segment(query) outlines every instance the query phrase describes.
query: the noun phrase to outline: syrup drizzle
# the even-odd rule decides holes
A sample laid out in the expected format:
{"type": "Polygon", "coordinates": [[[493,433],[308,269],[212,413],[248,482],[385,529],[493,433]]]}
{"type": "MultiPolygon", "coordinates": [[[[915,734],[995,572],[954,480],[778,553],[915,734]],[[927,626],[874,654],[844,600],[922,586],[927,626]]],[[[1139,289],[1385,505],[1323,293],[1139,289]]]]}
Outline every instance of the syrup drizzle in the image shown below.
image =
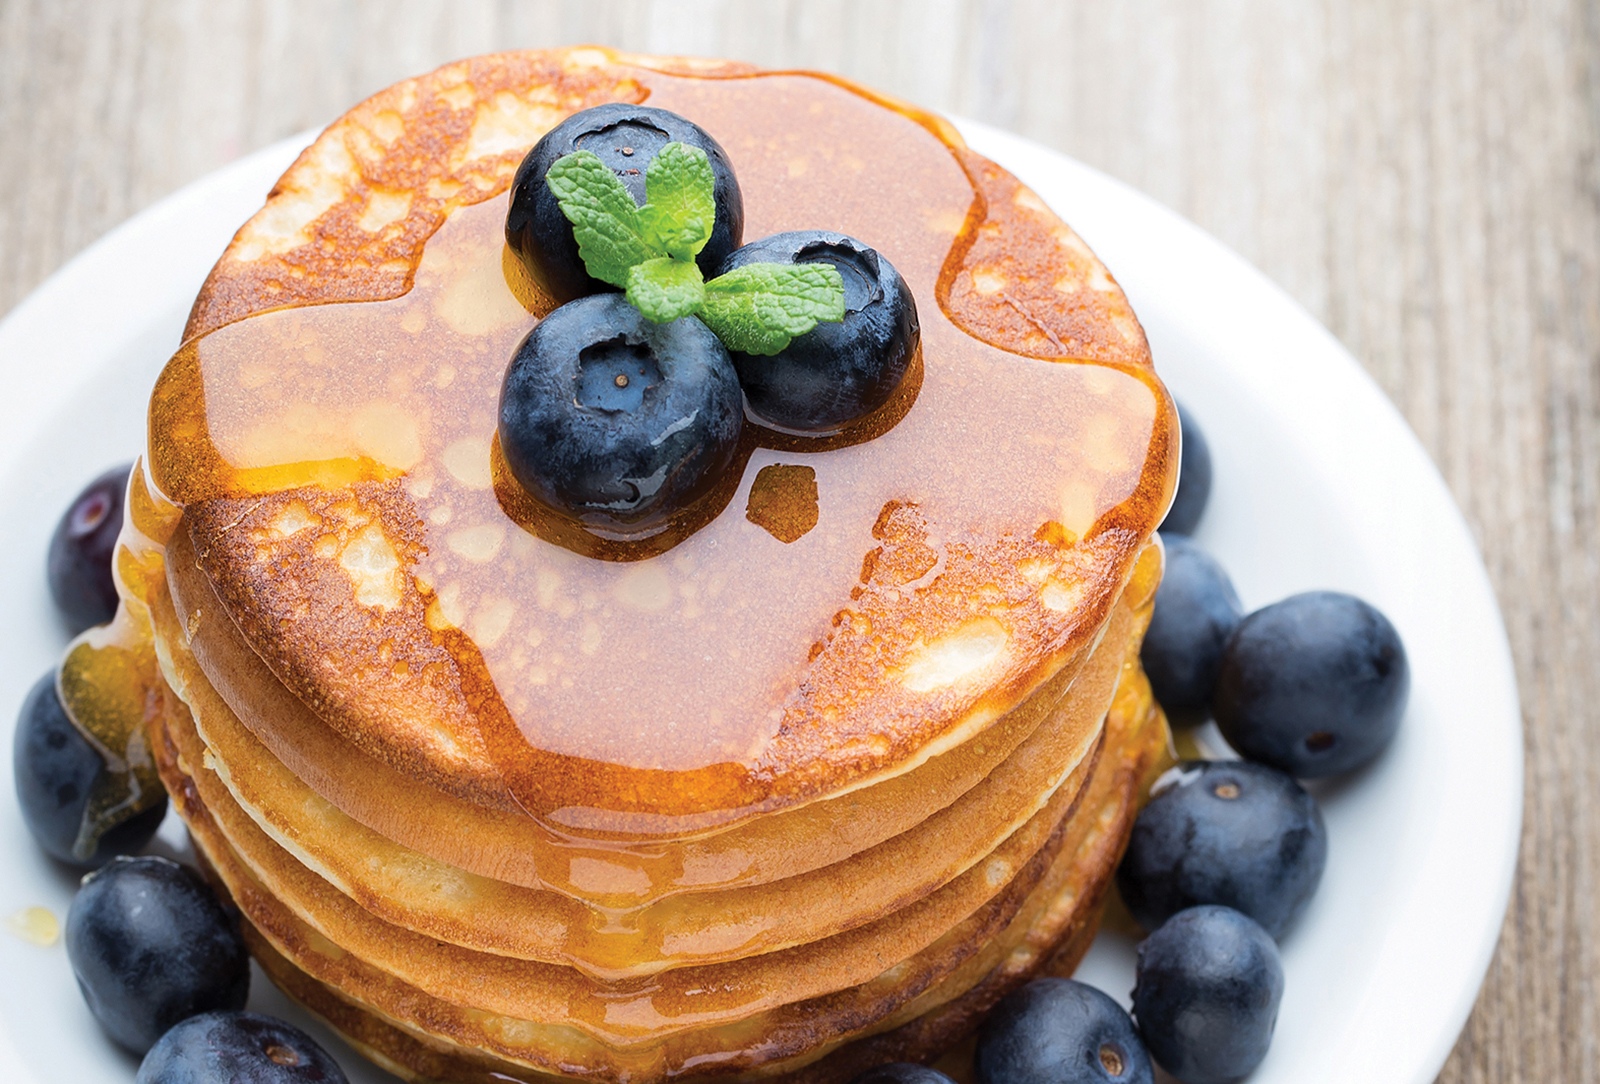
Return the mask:
{"type": "MultiPolygon", "coordinates": [[[[1046,539],[1065,547],[1115,528],[1142,539],[1153,529],[1172,488],[1171,405],[1155,376],[1140,367],[1044,360],[992,345],[949,299],[963,257],[984,246],[985,197],[933,123],[817,77],[789,75],[704,80],[639,71],[652,103],[693,118],[726,146],[745,189],[748,239],[799,227],[841,230],[878,249],[898,267],[918,301],[923,337],[922,383],[901,417],[870,441],[813,444],[775,439],[751,448],[722,513],[665,552],[636,562],[597,559],[545,541],[519,524],[496,493],[493,446],[500,380],[515,346],[537,320],[509,284],[502,235],[505,195],[456,211],[427,243],[410,292],[392,300],[292,308],[256,315],[186,344],[167,367],[151,403],[151,477],[174,505],[365,481],[399,482],[414,511],[423,542],[414,556],[398,554],[380,531],[364,532],[337,554],[362,605],[395,606],[410,576],[428,601],[429,624],[461,647],[456,656],[515,732],[479,719],[512,790],[534,815],[569,831],[590,831],[610,811],[655,800],[596,787],[583,801],[560,807],[546,787],[550,763],[601,765],[616,777],[659,776],[652,791],[670,795],[689,787],[687,772],[719,778],[729,819],[747,810],[775,769],[771,751],[808,710],[807,673],[868,587],[912,595],[938,579],[952,553],[970,553],[997,538],[1046,539]],[[863,558],[881,550],[875,531],[887,510],[909,505],[927,525],[927,567],[886,587],[864,583],[863,558]],[[815,526],[778,533],[748,518],[754,487],[767,469],[809,469],[816,484],[815,526]]],[[[968,273],[966,289],[993,292],[1036,327],[1045,353],[1067,347],[1015,289],[968,273]]],[[[282,532],[321,526],[290,511],[282,532]]],[[[1138,545],[1120,544],[1125,571],[1138,545]]]]}

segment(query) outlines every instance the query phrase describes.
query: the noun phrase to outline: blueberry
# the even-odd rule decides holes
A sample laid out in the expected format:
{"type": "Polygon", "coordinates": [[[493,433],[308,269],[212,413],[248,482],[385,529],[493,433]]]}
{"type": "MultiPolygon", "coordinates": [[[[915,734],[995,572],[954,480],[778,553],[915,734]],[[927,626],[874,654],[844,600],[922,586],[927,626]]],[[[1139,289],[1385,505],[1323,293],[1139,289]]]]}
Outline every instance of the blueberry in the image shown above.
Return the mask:
{"type": "Polygon", "coordinates": [[[1139,813],[1116,880],[1130,913],[1146,930],[1153,930],[1179,911],[1202,904],[1220,904],[1243,912],[1277,938],[1292,924],[1315,892],[1326,862],[1327,838],[1323,818],[1314,800],[1292,777],[1269,767],[1237,761],[1190,761],[1179,765],[1157,782],[1148,805],[1139,813]]]}
{"type": "Polygon", "coordinates": [[[742,195],[725,151],[707,132],[681,116],[660,108],[615,102],[573,114],[538,141],[523,160],[515,176],[506,224],[506,242],[531,274],[559,304],[588,294],[616,289],[590,276],[581,260],[571,226],[545,181],[549,169],[559,158],[582,149],[596,154],[613,170],[640,206],[646,202],[645,171],[661,148],[674,141],[705,151],[712,169],[716,215],[711,236],[696,259],[705,277],[742,242],[744,219],[742,195]]]}
{"type": "Polygon", "coordinates": [[[81,867],[99,867],[116,855],[133,853],[143,847],[158,829],[167,807],[164,795],[155,806],[130,816],[94,839],[80,840],[89,801],[98,780],[108,769],[97,748],[73,724],[60,702],[53,670],[36,683],[23,703],[14,735],[13,760],[14,780],[24,822],[40,846],[52,857],[81,867]]]}
{"type": "Polygon", "coordinates": [[[586,297],[560,307],[539,323],[518,348],[507,371],[501,393],[499,435],[503,458],[520,485],[543,505],[592,527],[621,534],[644,533],[705,494],[732,462],[743,426],[742,403],[736,375],[722,342],[694,316],[662,324],[651,323],[618,293],[586,297]]]}
{"type": "Polygon", "coordinates": [[[133,464],[129,463],[108,470],[89,484],[73,501],[58,524],[50,542],[47,558],[47,581],[52,598],[73,634],[110,621],[119,602],[112,576],[112,560],[123,517],[125,491],[133,464]]]}
{"type": "Polygon", "coordinates": [[[976,1077],[983,1084],[1151,1084],[1153,1076],[1149,1058],[1127,1013],[1105,993],[1085,984],[1062,978],[1042,978],[1031,982],[1007,996],[995,1007],[979,1032],[975,1058],[976,1077]]]}
{"type": "Polygon", "coordinates": [[[1333,591],[1298,594],[1252,613],[1241,622],[1224,650],[1212,707],[1216,721],[1226,739],[1243,757],[1273,766],[1301,778],[1319,778],[1349,771],[1375,758],[1394,738],[1408,696],[1409,674],[1406,652],[1394,627],[1382,613],[1358,598],[1333,591]]]}
{"type": "Polygon", "coordinates": [[[1173,502],[1159,529],[1166,535],[1189,535],[1196,529],[1207,504],[1212,482],[1212,468],[1210,452],[1203,434],[1193,416],[1181,404],[1177,404],[1182,436],[1179,485],[1173,502]]]}
{"type": "Polygon", "coordinates": [[[900,1062],[885,1065],[864,1071],[851,1080],[849,1084],[956,1084],[949,1076],[928,1066],[916,1063],[900,1062]]]}
{"type": "Polygon", "coordinates": [[[786,349],[772,357],[732,353],[751,414],[765,423],[793,432],[827,434],[882,407],[900,384],[919,344],[920,332],[915,300],[895,267],[877,251],[846,235],[820,230],[802,230],[773,235],[751,243],[732,253],[717,269],[717,276],[749,264],[828,263],[839,271],[844,285],[846,312],[843,321],[817,324],[813,330],[792,340],[786,349]]]}
{"type": "Polygon", "coordinates": [[[1152,618],[1141,649],[1141,662],[1157,699],[1168,713],[1201,713],[1211,702],[1224,646],[1241,619],[1241,606],[1226,572],[1208,553],[1184,536],[1163,536],[1166,558],[1164,575],[1156,594],[1152,618]]]}
{"type": "Polygon", "coordinates": [[[197,873],[168,859],[148,857],[117,859],[86,877],[68,912],[64,938],[69,960],[87,1004],[113,1040],[142,1055],[175,1024],[200,1013],[243,1008],[249,989],[249,958],[237,924],[197,873]]]}
{"type": "Polygon", "coordinates": [[[191,1017],[169,1030],[145,1055],[134,1084],[346,1084],[346,1076],[331,1056],[307,1034],[286,1022],[270,1017],[246,1012],[211,1012],[191,1017]]]}
{"type": "Polygon", "coordinates": [[[1250,918],[1225,906],[1200,906],[1176,914],[1138,946],[1133,1008],[1145,1046],[1157,1064],[1186,1084],[1226,1084],[1246,1076],[1262,1061],[1270,1045],[1285,980],[1274,940],[1250,918]]]}

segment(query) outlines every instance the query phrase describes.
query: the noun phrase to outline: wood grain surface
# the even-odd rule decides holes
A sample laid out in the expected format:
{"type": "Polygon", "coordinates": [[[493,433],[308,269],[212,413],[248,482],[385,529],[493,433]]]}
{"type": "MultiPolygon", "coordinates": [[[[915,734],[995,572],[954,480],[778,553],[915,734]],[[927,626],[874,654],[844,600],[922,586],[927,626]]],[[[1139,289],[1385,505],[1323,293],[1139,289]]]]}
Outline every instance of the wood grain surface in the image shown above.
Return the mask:
{"type": "Polygon", "coordinates": [[[1600,1081],[1600,883],[1600,544],[1600,2],[1584,0],[802,0],[0,0],[0,314],[8,310],[75,252],[156,198],[266,143],[327,121],[371,91],[454,58],[503,48],[594,42],[642,51],[694,53],[839,72],[912,100],[1013,129],[1101,168],[1169,204],[1254,262],[1332,329],[1399,405],[1447,479],[1481,547],[1505,615],[1524,701],[1528,794],[1521,868],[1501,944],[1472,1019],[1439,1080],[1449,1082],[1600,1081]]]}

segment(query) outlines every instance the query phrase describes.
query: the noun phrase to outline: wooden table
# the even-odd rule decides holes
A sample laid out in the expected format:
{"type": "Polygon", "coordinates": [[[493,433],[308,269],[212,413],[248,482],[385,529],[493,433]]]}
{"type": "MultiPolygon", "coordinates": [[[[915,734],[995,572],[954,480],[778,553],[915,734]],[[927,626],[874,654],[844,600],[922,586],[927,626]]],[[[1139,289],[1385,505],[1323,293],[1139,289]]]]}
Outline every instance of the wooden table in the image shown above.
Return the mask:
{"type": "Polygon", "coordinates": [[[733,56],[766,65],[831,69],[920,103],[1008,127],[1095,165],[1168,203],[1253,261],[1330,327],[1394,398],[1438,464],[1472,526],[1500,598],[1516,660],[1526,726],[1527,794],[1521,870],[1499,950],[1473,1016],[1440,1081],[1600,1081],[1600,753],[1600,407],[1600,7],[1592,0],[1098,0],[317,0],[174,2],[155,0],[0,0],[0,313],[6,312],[73,253],[156,198],[261,145],[326,121],[379,87],[457,57],[504,48],[594,42],[635,50],[733,56]]]}

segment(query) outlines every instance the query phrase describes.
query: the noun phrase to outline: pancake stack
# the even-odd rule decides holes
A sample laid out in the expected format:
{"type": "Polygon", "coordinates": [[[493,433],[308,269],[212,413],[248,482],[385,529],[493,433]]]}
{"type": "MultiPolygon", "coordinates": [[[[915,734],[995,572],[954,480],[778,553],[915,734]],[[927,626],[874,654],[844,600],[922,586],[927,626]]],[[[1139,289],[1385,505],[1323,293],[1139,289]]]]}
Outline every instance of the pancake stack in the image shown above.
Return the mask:
{"type": "Polygon", "coordinates": [[[584,49],[480,57],[390,88],[335,123],[302,155],[216,265],[152,401],[148,472],[135,475],[119,567],[126,625],[151,638],[163,677],[148,719],[156,762],[210,872],[241,908],[250,945],[271,978],[381,1065],[414,1080],[785,1078],[840,1082],[883,1061],[935,1059],[960,1041],[1003,994],[1038,972],[1069,973],[1086,947],[1145,781],[1165,756],[1168,735],[1137,662],[1162,559],[1152,535],[1175,484],[1175,417],[1125,297],[1080,239],[1013,178],[969,151],[944,121],[831,79],[584,49]],[[852,233],[894,261],[919,301],[923,349],[900,396],[870,430],[811,443],[755,432],[699,530],[649,551],[576,547],[521,516],[494,450],[494,408],[505,360],[550,304],[507,257],[499,235],[510,178],[530,144],[569,113],[607,100],[648,101],[695,119],[728,149],[746,196],[747,240],[801,224],[852,233]],[[774,506],[801,529],[771,527],[774,506]]]}

